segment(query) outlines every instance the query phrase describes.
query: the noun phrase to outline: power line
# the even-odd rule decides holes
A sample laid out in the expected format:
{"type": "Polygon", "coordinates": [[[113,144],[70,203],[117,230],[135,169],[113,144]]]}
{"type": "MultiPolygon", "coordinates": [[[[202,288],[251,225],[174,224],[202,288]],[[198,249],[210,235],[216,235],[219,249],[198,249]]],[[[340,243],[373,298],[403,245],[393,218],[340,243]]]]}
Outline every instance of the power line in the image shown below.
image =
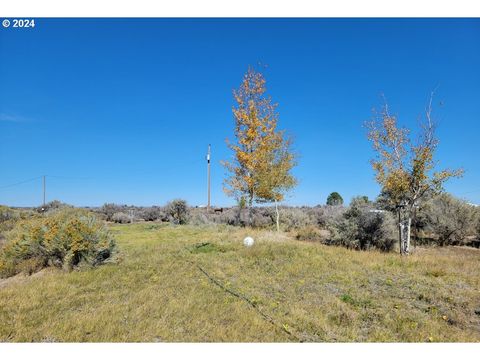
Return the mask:
{"type": "Polygon", "coordinates": [[[33,178],[17,182],[12,184],[1,186],[0,189],[2,189],[12,187],[26,183],[42,178],[42,176],[38,176],[38,177],[33,178]]]}
{"type": "Polygon", "coordinates": [[[480,188],[477,189],[476,189],[466,192],[461,193],[458,195],[462,195],[476,193],[480,192],[480,188]]]}
{"type": "Polygon", "coordinates": [[[209,143],[208,148],[208,152],[206,157],[207,163],[207,190],[208,196],[207,207],[207,211],[211,210],[210,209],[210,199],[211,195],[210,186],[210,160],[211,150],[211,146],[209,143]]]}
{"type": "Polygon", "coordinates": [[[46,177],[44,174],[43,179],[43,204],[42,211],[46,210],[45,209],[46,199],[46,177]]]}
{"type": "Polygon", "coordinates": [[[50,175],[46,175],[44,176],[52,178],[67,179],[80,180],[84,180],[93,179],[90,177],[74,177],[68,176],[50,175]]]}

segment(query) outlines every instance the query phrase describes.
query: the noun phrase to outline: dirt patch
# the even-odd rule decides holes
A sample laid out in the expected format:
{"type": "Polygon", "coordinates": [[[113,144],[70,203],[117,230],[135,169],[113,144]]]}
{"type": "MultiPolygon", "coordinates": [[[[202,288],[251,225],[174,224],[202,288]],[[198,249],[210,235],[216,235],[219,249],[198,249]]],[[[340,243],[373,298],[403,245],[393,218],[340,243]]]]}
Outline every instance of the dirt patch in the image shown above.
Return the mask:
{"type": "Polygon", "coordinates": [[[259,241],[272,242],[283,242],[291,239],[288,234],[282,232],[270,231],[265,231],[258,235],[257,237],[259,241]]]}
{"type": "Polygon", "coordinates": [[[31,275],[28,275],[21,273],[11,277],[3,279],[0,279],[0,289],[4,288],[13,284],[19,284],[28,282],[43,276],[48,273],[54,271],[54,269],[49,268],[45,268],[40,271],[35,273],[31,275]]]}

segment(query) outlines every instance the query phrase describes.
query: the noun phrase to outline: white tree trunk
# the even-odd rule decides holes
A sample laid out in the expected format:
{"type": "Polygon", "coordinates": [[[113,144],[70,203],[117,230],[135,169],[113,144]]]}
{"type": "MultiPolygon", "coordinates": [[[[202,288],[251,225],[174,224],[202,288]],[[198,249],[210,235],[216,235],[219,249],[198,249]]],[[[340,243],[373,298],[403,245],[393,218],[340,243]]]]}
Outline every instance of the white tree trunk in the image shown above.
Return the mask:
{"type": "Polygon", "coordinates": [[[409,255],[410,251],[410,247],[411,225],[411,216],[407,215],[406,219],[405,219],[399,223],[400,229],[400,251],[401,255],[409,255]]]}
{"type": "Polygon", "coordinates": [[[276,217],[276,224],[277,232],[281,231],[280,230],[279,221],[279,216],[278,203],[275,199],[275,203],[276,217]]]}
{"type": "Polygon", "coordinates": [[[253,225],[253,196],[254,195],[250,194],[250,197],[248,201],[248,224],[251,228],[253,225]]]}

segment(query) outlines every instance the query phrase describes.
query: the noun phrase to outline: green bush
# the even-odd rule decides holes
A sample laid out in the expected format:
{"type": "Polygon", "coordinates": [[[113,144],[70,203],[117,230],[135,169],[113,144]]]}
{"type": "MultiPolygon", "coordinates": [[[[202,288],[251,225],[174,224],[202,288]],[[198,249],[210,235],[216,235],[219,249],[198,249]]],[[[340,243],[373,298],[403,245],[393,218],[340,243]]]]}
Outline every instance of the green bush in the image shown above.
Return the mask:
{"type": "Polygon", "coordinates": [[[6,277],[11,276],[23,271],[31,273],[48,266],[60,267],[69,270],[80,265],[96,266],[112,258],[116,246],[114,238],[102,222],[98,221],[94,215],[84,210],[68,209],[63,209],[44,217],[18,221],[13,229],[6,234],[6,243],[0,250],[0,277],[6,277]]]}
{"type": "Polygon", "coordinates": [[[328,241],[326,241],[327,244],[345,246],[345,247],[360,250],[366,250],[374,248],[384,251],[389,251],[393,249],[395,242],[396,231],[394,218],[390,212],[386,211],[381,211],[374,208],[372,203],[363,197],[358,197],[353,199],[349,207],[345,212],[342,217],[330,225],[330,229],[332,235],[328,241]]]}
{"type": "Polygon", "coordinates": [[[344,201],[340,194],[337,192],[333,192],[328,196],[326,204],[331,206],[335,206],[342,205],[344,201]]]}

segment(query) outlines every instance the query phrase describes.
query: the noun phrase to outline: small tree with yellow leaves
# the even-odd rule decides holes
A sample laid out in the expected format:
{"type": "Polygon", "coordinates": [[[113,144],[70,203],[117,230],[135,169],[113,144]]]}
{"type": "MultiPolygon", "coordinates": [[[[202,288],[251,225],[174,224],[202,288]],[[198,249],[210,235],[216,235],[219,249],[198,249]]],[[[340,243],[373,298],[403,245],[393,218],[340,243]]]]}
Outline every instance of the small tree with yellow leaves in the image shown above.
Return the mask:
{"type": "Polygon", "coordinates": [[[396,210],[398,214],[399,238],[400,253],[407,256],[410,251],[410,233],[412,219],[419,201],[426,196],[443,192],[443,183],[453,177],[461,177],[463,169],[435,171],[434,154],[438,144],[438,140],[435,136],[435,126],[432,116],[432,107],[433,91],[421,126],[421,134],[415,145],[410,139],[410,131],[405,128],[399,128],[397,124],[397,118],[389,113],[388,107],[386,103],[382,111],[376,119],[366,124],[369,131],[368,138],[372,143],[377,155],[371,162],[376,175],[377,182],[382,186],[382,193],[396,210]]]}
{"type": "Polygon", "coordinates": [[[265,138],[262,146],[260,146],[258,168],[255,175],[257,187],[257,202],[273,202],[275,205],[277,231],[280,231],[278,203],[283,200],[286,192],[295,186],[297,182],[295,178],[291,173],[291,169],[296,165],[296,156],[291,150],[291,146],[292,142],[291,138],[286,138],[283,131],[275,132],[275,128],[273,128],[271,134],[265,138]]]}
{"type": "Polygon", "coordinates": [[[295,164],[295,155],[290,151],[291,139],[285,137],[284,131],[277,131],[278,115],[276,111],[277,104],[272,103],[271,98],[266,95],[266,81],[262,74],[250,67],[244,76],[241,86],[233,92],[236,105],[233,109],[235,124],[234,130],[236,141],[232,143],[227,140],[227,145],[234,153],[233,161],[223,161],[224,165],[230,174],[224,184],[224,191],[238,200],[244,198],[249,211],[249,224],[252,225],[252,207],[255,202],[275,202],[277,215],[277,230],[279,221],[278,202],[283,200],[285,192],[296,184],[295,178],[289,172],[295,164]]]}

